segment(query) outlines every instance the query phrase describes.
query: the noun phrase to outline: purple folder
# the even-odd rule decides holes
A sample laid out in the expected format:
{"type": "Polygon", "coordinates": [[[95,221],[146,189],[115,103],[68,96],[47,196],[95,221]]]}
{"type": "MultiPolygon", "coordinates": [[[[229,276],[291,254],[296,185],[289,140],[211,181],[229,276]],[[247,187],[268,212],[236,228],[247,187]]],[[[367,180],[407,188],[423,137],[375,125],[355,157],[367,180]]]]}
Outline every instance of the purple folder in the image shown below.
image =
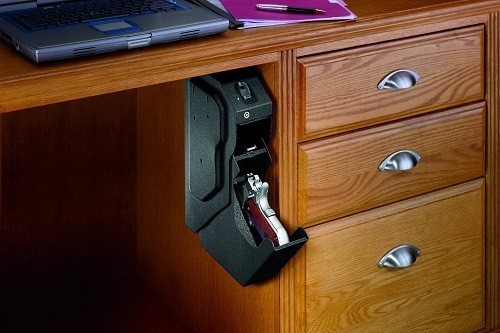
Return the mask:
{"type": "Polygon", "coordinates": [[[221,0],[221,2],[227,10],[234,16],[236,20],[246,22],[266,22],[271,23],[275,21],[284,23],[285,22],[293,23],[297,22],[331,20],[340,20],[355,19],[356,17],[353,13],[343,6],[337,3],[331,3],[327,0],[318,0],[314,1],[308,0],[221,0]],[[321,14],[314,14],[292,13],[284,11],[267,11],[258,9],[254,6],[258,4],[272,4],[296,7],[322,9],[327,13],[321,14]]]}

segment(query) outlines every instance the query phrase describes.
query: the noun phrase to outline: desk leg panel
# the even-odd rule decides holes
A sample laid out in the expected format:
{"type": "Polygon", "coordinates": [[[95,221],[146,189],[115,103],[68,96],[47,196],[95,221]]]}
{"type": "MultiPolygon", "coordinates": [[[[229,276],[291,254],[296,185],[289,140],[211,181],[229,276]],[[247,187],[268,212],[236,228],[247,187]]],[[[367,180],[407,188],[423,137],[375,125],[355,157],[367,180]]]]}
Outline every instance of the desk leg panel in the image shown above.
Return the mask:
{"type": "Polygon", "coordinates": [[[52,305],[69,310],[72,304],[77,304],[79,295],[98,286],[134,275],[136,271],[135,171],[135,90],[99,96],[8,113],[0,116],[1,187],[0,236],[0,312],[13,311],[20,313],[25,310],[35,313],[52,305]]]}
{"type": "Polygon", "coordinates": [[[197,236],[184,225],[184,81],[175,82],[138,89],[137,108],[137,234],[138,268],[139,276],[147,282],[188,326],[196,332],[225,332],[229,333],[274,332],[277,321],[274,305],[278,303],[275,285],[276,279],[259,285],[243,288],[203,249],[197,236]]]}

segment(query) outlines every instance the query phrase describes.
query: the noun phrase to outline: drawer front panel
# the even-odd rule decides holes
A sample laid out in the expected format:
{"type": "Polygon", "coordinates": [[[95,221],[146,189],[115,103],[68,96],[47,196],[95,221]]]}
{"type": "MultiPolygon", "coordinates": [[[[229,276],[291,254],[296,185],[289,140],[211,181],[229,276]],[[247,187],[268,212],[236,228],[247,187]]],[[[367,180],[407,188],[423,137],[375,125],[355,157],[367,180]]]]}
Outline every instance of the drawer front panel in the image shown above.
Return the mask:
{"type": "Polygon", "coordinates": [[[307,232],[311,237],[306,247],[306,332],[341,332],[350,333],[382,332],[386,333],[417,332],[471,332],[483,328],[485,323],[484,304],[484,184],[480,180],[412,199],[400,204],[395,204],[343,219],[343,227],[334,230],[325,225],[314,227],[307,232]],[[421,250],[420,255],[411,266],[404,268],[379,268],[377,264],[387,251],[402,244],[410,244],[421,250]]]}
{"type": "Polygon", "coordinates": [[[484,104],[477,104],[452,110],[414,118],[387,125],[299,145],[298,159],[299,171],[298,193],[299,199],[299,223],[304,226],[323,222],[444,187],[483,176],[485,172],[485,118],[484,104]],[[421,158],[414,168],[404,171],[380,171],[379,166],[392,153],[404,150],[415,151],[421,158]]]}
{"type": "Polygon", "coordinates": [[[410,115],[480,100],[484,97],[484,49],[483,26],[475,27],[410,39],[331,54],[303,58],[298,60],[299,89],[297,94],[299,103],[299,135],[304,138],[343,131],[410,115]],[[390,72],[408,68],[418,74],[419,80],[413,87],[401,90],[378,89],[379,84],[390,72]]]}

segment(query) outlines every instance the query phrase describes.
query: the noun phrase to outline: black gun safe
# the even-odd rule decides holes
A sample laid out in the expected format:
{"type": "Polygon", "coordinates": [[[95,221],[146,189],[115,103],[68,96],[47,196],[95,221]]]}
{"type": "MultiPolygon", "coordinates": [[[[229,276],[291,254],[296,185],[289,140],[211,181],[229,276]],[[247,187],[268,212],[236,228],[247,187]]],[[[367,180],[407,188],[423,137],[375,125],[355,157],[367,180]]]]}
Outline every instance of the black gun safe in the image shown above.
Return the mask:
{"type": "MultiPolygon", "coordinates": [[[[265,183],[267,169],[272,162],[267,146],[271,134],[273,105],[256,72],[252,70],[240,70],[193,78],[186,82],[185,143],[185,199],[186,225],[199,236],[203,246],[241,285],[245,286],[263,281],[277,274],[307,240],[306,232],[299,227],[282,246],[269,238],[260,237],[248,214],[244,213],[244,207],[248,194],[247,186],[250,176],[265,183]]],[[[261,210],[263,214],[274,218],[274,211],[269,207],[261,210]]]]}

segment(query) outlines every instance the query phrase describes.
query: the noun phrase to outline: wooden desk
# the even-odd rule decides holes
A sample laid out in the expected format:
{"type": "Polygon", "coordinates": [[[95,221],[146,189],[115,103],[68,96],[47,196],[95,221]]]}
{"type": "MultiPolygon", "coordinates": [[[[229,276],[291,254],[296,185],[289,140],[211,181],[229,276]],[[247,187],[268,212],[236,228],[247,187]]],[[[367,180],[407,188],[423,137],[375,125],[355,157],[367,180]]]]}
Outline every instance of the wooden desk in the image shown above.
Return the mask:
{"type": "MultiPolygon", "coordinates": [[[[307,184],[299,170],[304,153],[313,154],[316,145],[339,137],[354,140],[374,129],[432,116],[437,110],[420,110],[332,129],[307,131],[305,113],[303,64],[322,65],[341,54],[354,59],[385,43],[416,42],[442,34],[452,39],[475,27],[484,27],[478,40],[482,46],[484,77],[480,90],[485,104],[485,133],[482,140],[484,168],[477,171],[483,176],[469,175],[466,183],[459,176],[454,184],[415,192],[411,198],[397,197],[409,206],[451,193],[484,191],[484,235],[483,278],[484,311],[471,317],[477,318],[483,333],[500,327],[500,211],[500,156],[498,148],[500,137],[500,45],[500,1],[433,0],[407,1],[349,0],[350,8],[360,17],[356,22],[316,23],[228,32],[216,36],[126,52],[40,65],[25,60],[4,45],[0,45],[0,186],[0,312],[8,315],[0,321],[17,332],[30,327],[50,331],[86,330],[93,331],[180,331],[182,325],[198,332],[312,332],[317,315],[311,307],[320,291],[311,292],[311,279],[318,271],[310,272],[310,256],[326,238],[319,238],[323,233],[374,215],[400,211],[393,199],[336,215],[330,211],[309,220],[307,209],[307,184]],[[284,268],[279,276],[263,284],[242,288],[203,250],[196,236],[184,226],[184,137],[184,78],[251,66],[258,67],[275,102],[274,131],[271,147],[274,163],[269,175],[276,211],[289,232],[301,225],[308,226],[311,242],[284,268]]],[[[351,320],[360,323],[372,316],[369,312],[351,320]]],[[[482,102],[472,98],[461,102],[466,106],[482,102]]],[[[447,327],[451,333],[461,328],[447,327]]],[[[442,108],[454,108],[459,106],[450,104],[442,108]]]]}

